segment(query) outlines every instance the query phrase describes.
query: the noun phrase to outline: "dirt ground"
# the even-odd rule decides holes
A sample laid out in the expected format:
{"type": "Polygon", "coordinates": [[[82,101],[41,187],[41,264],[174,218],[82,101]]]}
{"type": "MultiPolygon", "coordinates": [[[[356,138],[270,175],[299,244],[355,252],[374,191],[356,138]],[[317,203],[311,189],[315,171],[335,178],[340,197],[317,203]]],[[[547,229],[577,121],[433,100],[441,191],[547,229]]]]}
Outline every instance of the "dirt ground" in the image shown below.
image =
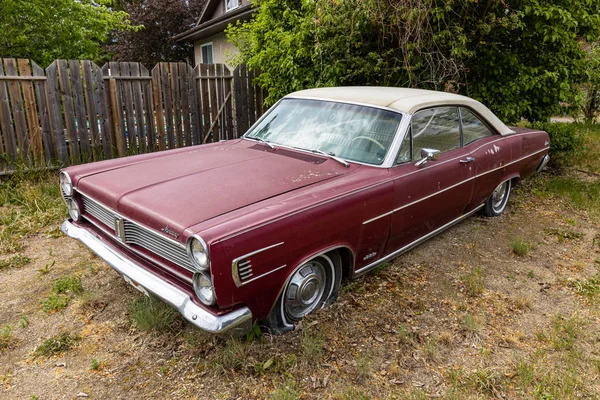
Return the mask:
{"type": "Polygon", "coordinates": [[[142,295],[124,282],[116,273],[74,240],[49,234],[49,230],[26,237],[23,254],[31,260],[22,267],[0,269],[0,327],[8,323],[13,335],[7,347],[0,350],[0,399],[125,398],[274,399],[463,398],[600,398],[600,307],[594,296],[600,282],[594,279],[600,268],[600,220],[561,202],[533,194],[527,181],[513,193],[507,212],[499,218],[472,217],[390,263],[387,267],[344,285],[337,303],[308,317],[295,331],[277,338],[266,334],[250,340],[225,340],[203,334],[179,321],[171,331],[155,333],[136,330],[129,317],[129,305],[142,295]],[[70,297],[66,309],[47,314],[40,301],[51,296],[55,280],[66,275],[80,276],[84,292],[70,297]],[[79,336],[73,348],[50,357],[35,353],[41,342],[62,332],[79,336]]]}

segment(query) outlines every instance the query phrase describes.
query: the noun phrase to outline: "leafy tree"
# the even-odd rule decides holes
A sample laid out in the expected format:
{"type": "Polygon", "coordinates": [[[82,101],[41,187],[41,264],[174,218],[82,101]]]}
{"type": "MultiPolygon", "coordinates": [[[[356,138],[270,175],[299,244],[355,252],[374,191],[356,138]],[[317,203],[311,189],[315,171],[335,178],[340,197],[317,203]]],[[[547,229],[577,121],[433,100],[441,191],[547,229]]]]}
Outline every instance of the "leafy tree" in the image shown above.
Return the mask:
{"type": "Polygon", "coordinates": [[[205,0],[132,0],[128,2],[120,0],[120,4],[130,16],[133,23],[141,28],[135,31],[129,30],[119,31],[114,34],[114,43],[107,48],[114,53],[114,60],[139,61],[151,68],[157,63],[163,61],[190,61],[193,47],[191,43],[177,43],[173,40],[174,36],[194,26],[202,11],[205,0]]]}
{"type": "Polygon", "coordinates": [[[588,80],[583,89],[584,96],[583,103],[583,111],[586,122],[592,123],[597,119],[600,108],[600,42],[595,42],[591,43],[584,43],[583,47],[586,52],[587,59],[586,70],[588,80]]]}
{"type": "Polygon", "coordinates": [[[227,35],[241,52],[236,61],[245,62],[262,70],[259,83],[269,91],[268,102],[272,103],[286,93],[309,87],[339,85],[384,85],[428,88],[454,91],[472,96],[487,104],[503,119],[514,122],[519,119],[542,120],[557,112],[561,101],[573,103],[578,97],[578,84],[585,81],[585,53],[579,44],[582,39],[595,40],[600,34],[600,2],[591,0],[552,0],[541,2],[537,0],[492,0],[483,2],[468,0],[256,0],[257,11],[251,22],[230,27],[227,35]]]}
{"type": "Polygon", "coordinates": [[[87,59],[98,60],[106,55],[102,47],[113,29],[132,29],[126,13],[109,9],[107,0],[0,0],[0,57],[30,58],[45,67],[57,58],[72,59],[87,59]]]}

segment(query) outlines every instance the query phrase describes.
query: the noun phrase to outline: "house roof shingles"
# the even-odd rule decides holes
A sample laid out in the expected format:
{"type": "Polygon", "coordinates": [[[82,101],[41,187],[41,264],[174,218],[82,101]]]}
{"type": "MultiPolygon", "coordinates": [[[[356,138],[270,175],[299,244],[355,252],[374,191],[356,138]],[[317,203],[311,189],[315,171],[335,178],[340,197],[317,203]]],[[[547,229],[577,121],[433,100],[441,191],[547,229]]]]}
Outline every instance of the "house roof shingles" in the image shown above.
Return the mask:
{"type": "Polygon", "coordinates": [[[174,37],[175,41],[180,42],[197,41],[223,31],[229,24],[238,21],[245,21],[250,19],[253,11],[250,4],[243,6],[237,8],[215,18],[210,19],[216,7],[221,0],[209,0],[200,17],[197,26],[177,35],[174,37]]]}

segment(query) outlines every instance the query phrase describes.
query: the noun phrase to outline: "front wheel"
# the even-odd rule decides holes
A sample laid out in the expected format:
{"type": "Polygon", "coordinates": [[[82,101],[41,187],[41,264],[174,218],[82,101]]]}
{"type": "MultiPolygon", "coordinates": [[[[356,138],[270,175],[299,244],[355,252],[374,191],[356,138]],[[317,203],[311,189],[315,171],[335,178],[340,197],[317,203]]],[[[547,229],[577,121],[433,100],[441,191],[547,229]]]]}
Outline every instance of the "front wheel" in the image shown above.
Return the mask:
{"type": "Polygon", "coordinates": [[[336,299],[341,282],[341,258],[337,252],[332,252],[320,255],[304,263],[294,270],[288,279],[279,298],[265,321],[267,329],[272,333],[280,334],[294,329],[295,324],[305,316],[317,309],[330,305],[336,299]]]}
{"type": "Polygon", "coordinates": [[[482,210],[483,215],[490,217],[494,217],[498,216],[502,214],[506,208],[507,203],[510,196],[512,184],[510,179],[499,184],[486,202],[482,210]]]}

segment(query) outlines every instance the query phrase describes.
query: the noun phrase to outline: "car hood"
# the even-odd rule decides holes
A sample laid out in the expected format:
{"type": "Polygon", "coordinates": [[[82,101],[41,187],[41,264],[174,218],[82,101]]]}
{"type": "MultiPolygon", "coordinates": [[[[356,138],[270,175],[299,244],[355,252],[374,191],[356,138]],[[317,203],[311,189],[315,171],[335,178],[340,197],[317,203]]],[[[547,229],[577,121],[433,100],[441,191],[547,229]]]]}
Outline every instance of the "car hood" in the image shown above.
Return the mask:
{"type": "Polygon", "coordinates": [[[126,217],[159,231],[168,225],[171,230],[180,235],[186,228],[223,214],[272,197],[348,173],[357,167],[346,168],[331,159],[282,148],[273,151],[263,144],[242,140],[221,145],[192,147],[188,152],[165,152],[163,156],[131,163],[102,171],[91,171],[78,178],[77,187],[79,191],[126,217]]]}

